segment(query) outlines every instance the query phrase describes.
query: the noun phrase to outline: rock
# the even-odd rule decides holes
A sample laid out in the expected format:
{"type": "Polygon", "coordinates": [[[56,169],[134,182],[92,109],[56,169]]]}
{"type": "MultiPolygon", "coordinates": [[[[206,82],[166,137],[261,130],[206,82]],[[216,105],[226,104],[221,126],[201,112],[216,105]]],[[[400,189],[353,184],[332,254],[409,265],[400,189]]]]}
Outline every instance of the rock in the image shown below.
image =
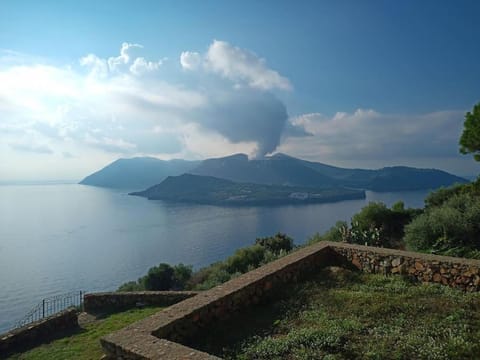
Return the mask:
{"type": "Polygon", "coordinates": [[[357,257],[354,257],[352,260],[352,264],[360,270],[362,270],[362,265],[357,257]]]}
{"type": "Polygon", "coordinates": [[[396,258],[392,260],[391,264],[393,267],[397,267],[402,263],[402,259],[400,258],[396,258]]]}
{"type": "Polygon", "coordinates": [[[421,262],[417,261],[416,260],[414,267],[415,265],[415,269],[419,271],[423,271],[425,268],[423,264],[421,262]]]}
{"type": "Polygon", "coordinates": [[[442,278],[441,274],[437,273],[436,272],[433,276],[433,281],[436,282],[441,282],[442,278]]]}

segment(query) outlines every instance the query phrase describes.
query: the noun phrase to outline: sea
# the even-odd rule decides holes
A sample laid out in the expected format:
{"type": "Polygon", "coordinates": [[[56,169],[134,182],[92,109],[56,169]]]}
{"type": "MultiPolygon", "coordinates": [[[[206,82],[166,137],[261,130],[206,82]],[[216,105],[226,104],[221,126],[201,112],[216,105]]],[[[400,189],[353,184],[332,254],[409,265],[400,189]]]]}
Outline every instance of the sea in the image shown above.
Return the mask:
{"type": "Polygon", "coordinates": [[[198,269],[209,264],[226,258],[239,248],[253,244],[256,238],[283,232],[293,238],[296,244],[302,244],[316,233],[324,233],[339,220],[348,220],[370,201],[380,201],[390,206],[400,199],[409,207],[422,207],[428,191],[380,193],[366,192],[366,199],[345,201],[333,203],[290,206],[229,207],[168,203],[128,195],[128,191],[107,189],[76,184],[55,184],[44,185],[0,185],[0,333],[9,330],[31,309],[45,298],[74,291],[96,292],[116,290],[122,283],[137,279],[145,274],[149,268],[163,262],[172,264],[184,263],[198,269]]]}

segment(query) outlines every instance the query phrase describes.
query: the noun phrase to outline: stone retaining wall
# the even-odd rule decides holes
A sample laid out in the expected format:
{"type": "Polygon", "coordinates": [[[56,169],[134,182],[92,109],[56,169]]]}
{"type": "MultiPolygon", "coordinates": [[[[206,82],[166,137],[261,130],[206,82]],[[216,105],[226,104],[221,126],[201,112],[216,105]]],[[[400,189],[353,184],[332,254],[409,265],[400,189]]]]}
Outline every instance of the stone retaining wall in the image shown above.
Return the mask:
{"type": "Polygon", "coordinates": [[[84,299],[84,310],[89,313],[114,312],[136,307],[137,306],[161,306],[165,307],[179,302],[196,295],[198,292],[184,291],[142,291],[140,292],[109,292],[85,294],[84,299]]]}
{"type": "Polygon", "coordinates": [[[226,318],[234,312],[261,301],[267,301],[276,288],[311,273],[320,267],[331,264],[330,259],[335,258],[335,254],[324,244],[317,244],[299,250],[287,256],[209,290],[200,293],[196,296],[176,304],[162,311],[101,339],[102,346],[109,357],[115,359],[219,359],[211,355],[184,346],[177,343],[186,340],[200,331],[208,331],[209,324],[226,318]]]}
{"type": "Polygon", "coordinates": [[[435,282],[470,291],[479,291],[479,277],[480,261],[455,258],[349,244],[328,242],[321,242],[301,249],[289,255],[250,272],[228,282],[183,301],[114,333],[108,335],[100,340],[106,355],[113,359],[219,359],[211,355],[192,349],[180,344],[201,331],[207,331],[212,322],[223,320],[231,314],[261,301],[268,301],[278,287],[294,282],[303,277],[309,276],[320,268],[331,265],[352,265],[363,271],[388,274],[404,274],[415,277],[423,282],[435,282]]]}
{"type": "Polygon", "coordinates": [[[54,315],[32,323],[17,329],[12,330],[6,333],[0,335],[0,360],[9,354],[16,352],[23,351],[27,349],[56,338],[62,335],[66,332],[71,331],[78,328],[78,314],[76,309],[70,308],[54,315]]]}
{"type": "Polygon", "coordinates": [[[376,248],[350,244],[338,243],[330,243],[330,248],[340,255],[342,259],[346,260],[360,270],[370,273],[395,274],[407,275],[415,278],[422,282],[431,283],[438,283],[467,291],[480,291],[480,261],[476,260],[424,254],[381,248],[376,248]]]}

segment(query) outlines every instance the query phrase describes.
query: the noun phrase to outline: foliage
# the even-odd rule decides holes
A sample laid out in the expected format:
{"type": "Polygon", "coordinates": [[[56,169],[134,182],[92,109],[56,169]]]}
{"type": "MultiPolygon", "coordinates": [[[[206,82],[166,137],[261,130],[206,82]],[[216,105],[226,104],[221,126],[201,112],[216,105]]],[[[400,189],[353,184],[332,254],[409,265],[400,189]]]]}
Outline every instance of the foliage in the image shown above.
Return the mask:
{"type": "Polygon", "coordinates": [[[377,202],[371,202],[358,213],[352,217],[352,233],[353,242],[361,243],[366,242],[369,244],[377,246],[392,246],[402,239],[404,226],[412,220],[420,211],[415,209],[405,209],[404,203],[400,201],[394,204],[391,209],[388,209],[385,204],[377,202]]]}
{"type": "Polygon", "coordinates": [[[180,264],[173,266],[163,263],[149,269],[147,275],[140,278],[137,282],[131,281],[124,284],[119,287],[118,291],[162,290],[181,290],[185,289],[204,290],[214,287],[251,270],[281,257],[294,249],[293,240],[285,234],[279,233],[270,237],[257,238],[254,245],[238,249],[234,254],[223,261],[212,264],[193,273],[192,267],[180,264]]]}
{"type": "Polygon", "coordinates": [[[190,265],[188,266],[181,263],[173,267],[174,272],[173,277],[173,287],[176,289],[183,289],[191,277],[193,272],[192,266],[190,265]]]}
{"type": "Polygon", "coordinates": [[[252,246],[238,249],[233,256],[231,256],[225,261],[224,266],[225,270],[230,274],[238,272],[243,273],[247,272],[252,269],[258,267],[262,262],[265,256],[266,248],[258,244],[252,246]]]}
{"type": "Polygon", "coordinates": [[[144,285],[140,283],[135,281],[130,281],[128,282],[123,284],[119,287],[117,291],[124,292],[129,292],[140,291],[145,290],[144,285]]]}
{"type": "Polygon", "coordinates": [[[464,194],[475,197],[480,197],[480,176],[477,180],[467,184],[459,184],[446,188],[442,187],[428,194],[428,195],[425,199],[425,208],[427,209],[442,205],[446,201],[455,195],[464,194]]]}
{"type": "Polygon", "coordinates": [[[412,223],[406,226],[405,241],[410,249],[415,250],[426,251],[457,256],[473,256],[477,257],[480,250],[480,198],[466,193],[452,195],[441,203],[441,205],[428,208],[426,212],[412,221],[412,223]]]}
{"type": "Polygon", "coordinates": [[[141,309],[134,309],[123,312],[110,315],[104,319],[92,322],[84,325],[81,330],[72,334],[69,334],[62,338],[34,348],[26,352],[19,354],[15,354],[9,359],[28,360],[53,360],[76,359],[81,360],[100,359],[103,355],[103,351],[101,347],[99,339],[103,336],[120,329],[128,325],[158,312],[162,308],[154,307],[148,307],[141,309]]]}
{"type": "Polygon", "coordinates": [[[464,154],[472,153],[475,160],[480,161],[480,103],[478,103],[474,106],[472,111],[465,114],[464,128],[459,142],[460,144],[460,152],[464,154]]]}
{"type": "Polygon", "coordinates": [[[294,249],[293,240],[285,234],[279,233],[271,237],[257,238],[255,244],[251,246],[238,249],[234,254],[223,261],[213,264],[194,273],[187,285],[187,288],[197,290],[203,290],[211,288],[249,271],[281,257],[284,256],[294,249]]]}
{"type": "Polygon", "coordinates": [[[347,222],[343,221],[337,221],[335,225],[328,230],[327,232],[322,235],[317,232],[312,237],[307,240],[307,246],[321,241],[327,241],[340,242],[345,241],[345,232],[349,227],[347,222]]]}
{"type": "Polygon", "coordinates": [[[275,254],[279,254],[282,251],[290,252],[293,248],[293,239],[289,237],[286,234],[278,233],[276,235],[269,237],[257,238],[255,243],[263,247],[267,250],[275,254]]]}
{"type": "Polygon", "coordinates": [[[174,271],[170,264],[162,263],[157,266],[155,266],[149,269],[147,275],[138,282],[142,282],[146,290],[168,290],[172,288],[174,283],[173,279],[174,275],[174,271]]]}
{"type": "Polygon", "coordinates": [[[117,291],[133,291],[154,290],[158,291],[167,290],[182,290],[192,275],[192,266],[187,266],[181,263],[172,267],[170,264],[162,263],[149,269],[147,274],[136,281],[132,281],[125,283],[119,287],[117,291]]]}
{"type": "Polygon", "coordinates": [[[399,201],[393,205],[390,210],[384,203],[378,202],[371,202],[352,217],[350,225],[344,221],[339,221],[328,231],[323,235],[316,234],[310,239],[308,243],[314,243],[321,240],[354,243],[388,247],[399,247],[404,233],[404,226],[409,223],[412,219],[420,214],[423,210],[410,208],[406,209],[403,202],[399,201]]]}

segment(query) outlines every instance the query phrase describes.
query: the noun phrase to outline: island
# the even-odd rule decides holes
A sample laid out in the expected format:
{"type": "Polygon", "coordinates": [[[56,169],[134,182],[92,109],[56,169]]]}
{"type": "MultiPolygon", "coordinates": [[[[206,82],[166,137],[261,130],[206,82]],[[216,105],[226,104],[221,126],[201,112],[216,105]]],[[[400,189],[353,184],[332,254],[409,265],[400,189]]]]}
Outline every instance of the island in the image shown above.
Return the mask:
{"type": "Polygon", "coordinates": [[[202,204],[239,206],[246,205],[275,205],[324,203],[365,198],[365,191],[340,187],[308,187],[244,183],[213,177],[188,174],[177,176],[170,176],[160,183],[142,191],[129,193],[131,195],[145,197],[151,200],[158,200],[202,204]]]}

